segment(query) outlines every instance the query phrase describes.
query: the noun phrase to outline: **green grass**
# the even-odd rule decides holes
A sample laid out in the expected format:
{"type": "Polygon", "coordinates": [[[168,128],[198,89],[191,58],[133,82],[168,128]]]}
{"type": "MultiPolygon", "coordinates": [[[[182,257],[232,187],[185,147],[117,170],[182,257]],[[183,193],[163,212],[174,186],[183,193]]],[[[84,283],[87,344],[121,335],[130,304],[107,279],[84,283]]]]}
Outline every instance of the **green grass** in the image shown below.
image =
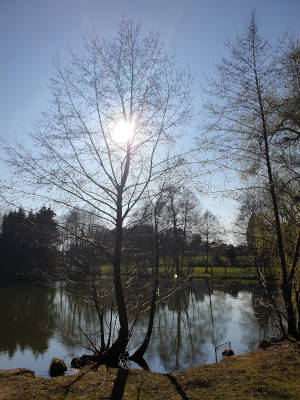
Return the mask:
{"type": "MultiPolygon", "coordinates": [[[[226,275],[225,272],[225,268],[223,267],[213,267],[212,270],[212,274],[213,278],[223,278],[232,279],[256,279],[257,275],[256,274],[256,269],[253,267],[246,268],[244,267],[230,267],[226,268],[226,275]]],[[[205,267],[195,267],[193,270],[193,277],[198,278],[212,277],[210,272],[211,270],[210,266],[208,269],[209,273],[205,273],[205,267]]]]}
{"type": "MultiPolygon", "coordinates": [[[[222,278],[233,279],[256,279],[257,276],[255,267],[227,267],[225,275],[225,267],[213,266],[212,269],[212,274],[214,278],[222,278]]],[[[205,272],[205,266],[197,266],[192,268],[192,278],[206,278],[211,277],[211,267],[208,267],[208,273],[205,272]]],[[[99,272],[101,269],[101,275],[108,276],[112,274],[112,265],[106,265],[98,268],[99,272]]],[[[163,266],[160,266],[159,273],[164,275],[165,271],[163,266]]],[[[152,272],[151,267],[147,267],[147,271],[149,275],[152,272]]],[[[185,275],[189,270],[184,267],[183,272],[185,275]]],[[[124,266],[122,269],[122,273],[126,273],[126,269],[124,266]]],[[[170,272],[171,269],[167,270],[170,272]]]]}
{"type": "MultiPolygon", "coordinates": [[[[209,255],[209,262],[212,266],[212,272],[213,278],[219,279],[223,278],[232,279],[248,279],[250,280],[257,279],[257,275],[256,270],[250,257],[246,256],[238,256],[234,266],[230,266],[227,257],[221,256],[218,258],[221,260],[222,266],[213,264],[214,259],[214,255],[209,255]],[[225,272],[225,264],[226,266],[226,275],[225,272]]],[[[192,270],[192,276],[195,278],[206,278],[211,277],[211,266],[208,266],[208,273],[205,272],[206,259],[206,255],[194,256],[191,260],[194,266],[192,270]]],[[[102,276],[108,276],[112,275],[112,265],[103,265],[95,268],[94,272],[101,271],[102,276]]],[[[167,259],[168,268],[167,269],[167,273],[175,273],[175,268],[171,269],[172,259],[167,259]]],[[[165,271],[164,261],[161,257],[160,263],[159,273],[164,275],[165,271]]],[[[281,279],[281,271],[279,267],[276,274],[276,279],[281,279]]],[[[296,281],[300,281],[300,268],[297,269],[296,281]]],[[[148,262],[147,273],[151,274],[152,270],[150,265],[148,262]]],[[[124,275],[127,271],[127,269],[124,265],[121,270],[124,275]]],[[[189,268],[185,267],[183,269],[183,273],[189,272],[189,268]]],[[[184,265],[187,265],[187,256],[184,260],[184,265]]],[[[129,266],[129,273],[132,269],[132,266],[129,266]]]]}

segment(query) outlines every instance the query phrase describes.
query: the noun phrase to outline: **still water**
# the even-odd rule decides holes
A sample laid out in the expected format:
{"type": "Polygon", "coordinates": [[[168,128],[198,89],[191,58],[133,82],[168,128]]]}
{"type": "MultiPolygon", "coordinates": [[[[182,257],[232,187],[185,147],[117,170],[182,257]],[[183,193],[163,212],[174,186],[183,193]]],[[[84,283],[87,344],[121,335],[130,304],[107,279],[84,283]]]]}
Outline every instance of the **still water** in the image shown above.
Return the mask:
{"type": "MultiPolygon", "coordinates": [[[[188,287],[172,296],[158,306],[155,318],[154,330],[149,347],[144,357],[152,371],[167,372],[202,364],[215,362],[215,347],[230,340],[232,348],[236,354],[254,350],[260,338],[276,335],[268,310],[264,307],[262,302],[257,302],[258,296],[255,289],[246,288],[234,283],[223,285],[209,284],[204,280],[194,280],[188,287]]],[[[0,369],[23,367],[34,370],[37,376],[47,377],[50,362],[53,357],[63,358],[69,366],[73,357],[88,353],[78,342],[76,327],[81,326],[86,332],[97,331],[98,327],[96,313],[77,292],[66,290],[62,285],[52,288],[42,286],[36,283],[20,283],[0,288],[0,369]]],[[[141,315],[135,326],[135,335],[130,345],[133,349],[143,338],[147,328],[147,315],[141,315]]]]}

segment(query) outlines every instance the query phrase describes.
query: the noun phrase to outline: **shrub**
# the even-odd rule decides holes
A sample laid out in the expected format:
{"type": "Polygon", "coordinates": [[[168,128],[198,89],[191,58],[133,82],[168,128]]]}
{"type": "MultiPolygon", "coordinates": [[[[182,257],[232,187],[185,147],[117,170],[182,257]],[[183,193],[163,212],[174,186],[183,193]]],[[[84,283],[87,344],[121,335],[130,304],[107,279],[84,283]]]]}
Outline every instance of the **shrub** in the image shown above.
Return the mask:
{"type": "Polygon", "coordinates": [[[49,372],[51,377],[59,376],[64,375],[64,372],[67,371],[67,367],[64,361],[64,360],[59,359],[57,358],[53,358],[51,361],[49,372]]]}

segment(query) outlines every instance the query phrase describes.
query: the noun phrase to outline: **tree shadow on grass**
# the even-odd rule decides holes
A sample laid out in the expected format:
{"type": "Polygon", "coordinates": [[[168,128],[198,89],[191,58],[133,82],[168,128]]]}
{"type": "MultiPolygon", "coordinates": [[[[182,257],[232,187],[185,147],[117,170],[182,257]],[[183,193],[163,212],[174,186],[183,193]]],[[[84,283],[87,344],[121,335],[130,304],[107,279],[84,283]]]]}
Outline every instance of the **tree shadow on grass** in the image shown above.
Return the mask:
{"type": "Polygon", "coordinates": [[[115,379],[113,388],[111,394],[110,400],[121,400],[123,396],[125,386],[129,372],[128,370],[121,368],[119,368],[118,371],[116,379],[115,379]]]}
{"type": "Polygon", "coordinates": [[[65,397],[69,392],[72,386],[73,385],[81,380],[89,371],[80,371],[77,375],[75,379],[73,380],[72,381],[72,382],[65,386],[65,390],[63,394],[64,396],[65,397]]]}
{"type": "MultiPolygon", "coordinates": [[[[123,397],[124,390],[127,379],[129,372],[128,370],[119,367],[118,371],[117,376],[114,382],[113,388],[111,393],[110,400],[121,400],[123,397]]],[[[68,395],[72,386],[81,380],[90,370],[86,370],[88,371],[80,372],[72,382],[65,386],[64,397],[68,395]]],[[[96,368],[92,368],[92,370],[94,369],[96,368]]]]}
{"type": "Polygon", "coordinates": [[[167,377],[174,386],[177,392],[181,397],[184,400],[189,400],[189,399],[185,393],[183,389],[179,384],[174,376],[167,374],[166,375],[167,377]]]}

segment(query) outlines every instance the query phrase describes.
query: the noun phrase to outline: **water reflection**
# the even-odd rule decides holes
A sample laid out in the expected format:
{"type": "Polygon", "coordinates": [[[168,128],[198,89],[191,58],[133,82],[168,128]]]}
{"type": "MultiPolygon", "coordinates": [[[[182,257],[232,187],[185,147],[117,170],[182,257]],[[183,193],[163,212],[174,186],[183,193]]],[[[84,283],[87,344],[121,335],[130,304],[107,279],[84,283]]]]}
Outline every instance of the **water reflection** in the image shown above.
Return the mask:
{"type": "Polygon", "coordinates": [[[6,353],[9,358],[12,358],[18,349],[23,350],[30,349],[35,357],[45,352],[48,348],[48,343],[56,328],[57,313],[54,306],[55,290],[30,284],[25,284],[11,287],[1,288],[0,295],[0,305],[1,303],[0,314],[1,325],[0,334],[0,352],[6,353]]]}
{"type": "Polygon", "coordinates": [[[214,361],[214,345],[224,342],[227,338],[228,327],[232,318],[233,309],[232,298],[228,295],[218,290],[210,291],[205,281],[194,283],[180,295],[170,300],[167,304],[159,306],[155,320],[155,330],[149,348],[145,357],[150,366],[157,357],[156,362],[162,365],[155,365],[155,370],[164,371],[170,371],[189,367],[190,366],[214,361]]]}
{"type": "MultiPolygon", "coordinates": [[[[158,306],[156,311],[153,334],[145,358],[151,370],[162,372],[166,372],[215,361],[215,346],[230,340],[235,354],[253,350],[261,337],[275,336],[277,332],[268,309],[264,305],[255,290],[233,284],[226,287],[214,285],[204,280],[194,281],[185,289],[158,306]]],[[[25,283],[0,289],[1,310],[0,315],[2,326],[0,333],[0,368],[29,367],[35,370],[38,376],[47,376],[47,367],[52,357],[59,356],[69,362],[71,357],[85,352],[74,339],[78,338],[78,324],[87,332],[95,332],[99,329],[97,316],[95,310],[83,297],[86,289],[80,288],[69,290],[59,283],[55,289],[25,283]],[[25,353],[22,362],[27,364],[20,365],[20,353],[25,353]]],[[[141,343],[147,328],[147,315],[142,314],[136,323],[130,345],[132,350],[141,343]]],[[[161,282],[160,291],[166,290],[167,282],[161,282]]],[[[109,312],[109,298],[107,304],[107,319],[109,312]]]]}

